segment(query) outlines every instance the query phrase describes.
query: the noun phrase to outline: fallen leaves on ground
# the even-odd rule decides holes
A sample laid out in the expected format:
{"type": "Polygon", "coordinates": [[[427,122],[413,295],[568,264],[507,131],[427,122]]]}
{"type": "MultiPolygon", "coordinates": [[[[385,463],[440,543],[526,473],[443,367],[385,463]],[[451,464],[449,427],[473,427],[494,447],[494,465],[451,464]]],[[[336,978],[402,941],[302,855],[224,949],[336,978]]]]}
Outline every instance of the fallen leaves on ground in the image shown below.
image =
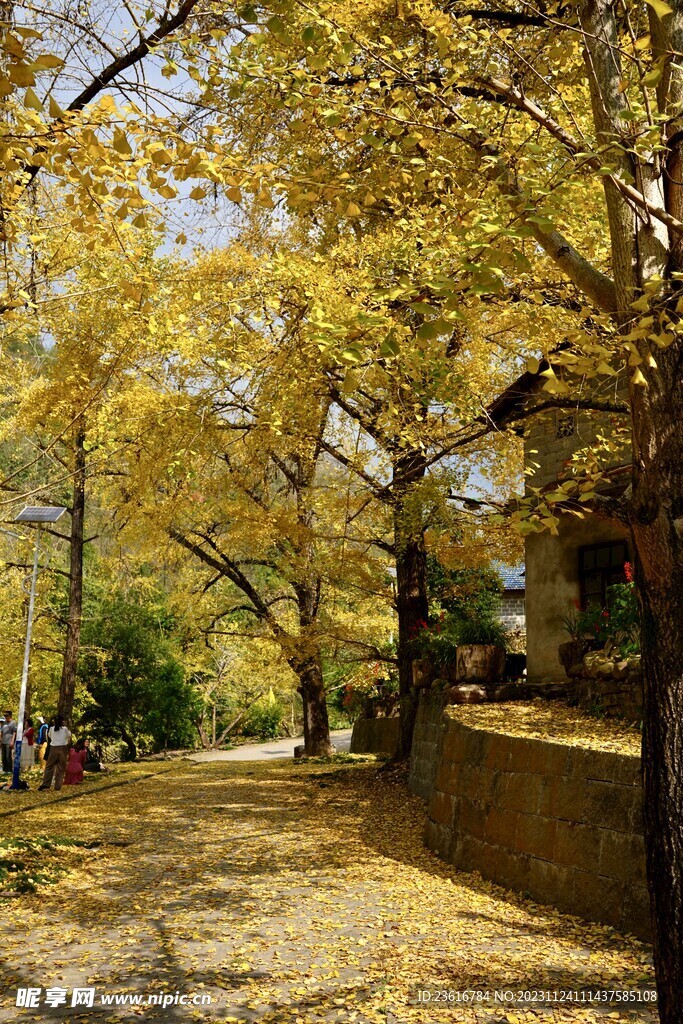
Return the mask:
{"type": "Polygon", "coordinates": [[[35,893],[41,886],[57,881],[67,870],[70,864],[78,864],[83,843],[76,840],[57,836],[51,838],[39,836],[25,839],[6,837],[0,838],[0,896],[4,897],[10,894],[35,893]]]}
{"type": "Polygon", "coordinates": [[[212,1005],[118,1007],[59,1010],[60,1021],[256,1021],[273,1024],[351,1021],[361,1024],[424,1024],[457,1021],[475,1024],[588,1021],[654,1021],[652,1011],[644,1006],[494,1004],[494,991],[653,987],[648,947],[613,931],[532,904],[474,876],[458,874],[423,847],[423,809],[396,776],[365,763],[295,764],[284,762],[177,763],[169,773],[69,802],[52,802],[48,814],[36,809],[4,820],[5,831],[20,837],[37,833],[103,843],[55,885],[21,903],[22,931],[5,934],[0,1021],[17,1019],[13,1001],[17,985],[93,986],[106,993],[192,993],[211,997],[212,1005]],[[428,989],[440,992],[489,991],[490,1002],[418,1002],[418,993],[428,989]]]}
{"type": "Polygon", "coordinates": [[[641,730],[628,726],[616,719],[597,718],[562,702],[536,699],[529,702],[514,702],[495,704],[451,705],[445,710],[449,716],[462,722],[471,728],[495,731],[508,735],[550,740],[567,745],[578,745],[597,750],[640,756],[641,750],[641,730]]]}
{"type": "MultiPolygon", "coordinates": [[[[72,786],[64,786],[60,792],[53,789],[38,792],[43,776],[42,770],[36,767],[22,771],[22,779],[28,783],[29,790],[0,790],[0,819],[11,816],[18,810],[22,812],[33,807],[40,807],[53,802],[73,798],[88,792],[106,789],[116,785],[134,781],[148,775],[162,774],[173,769],[167,762],[140,762],[117,763],[101,773],[85,773],[83,783],[72,786]]],[[[5,774],[4,778],[9,783],[10,776],[5,774]]]]}

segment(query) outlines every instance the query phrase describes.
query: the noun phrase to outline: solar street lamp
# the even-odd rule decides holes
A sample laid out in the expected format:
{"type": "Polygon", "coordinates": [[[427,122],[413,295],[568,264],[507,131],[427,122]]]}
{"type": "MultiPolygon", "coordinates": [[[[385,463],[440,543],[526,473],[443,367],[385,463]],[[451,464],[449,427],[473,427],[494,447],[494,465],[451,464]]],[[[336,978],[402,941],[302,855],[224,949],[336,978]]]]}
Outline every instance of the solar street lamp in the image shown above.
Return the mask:
{"type": "Polygon", "coordinates": [[[22,674],[13,770],[11,790],[19,790],[22,740],[30,655],[31,638],[34,612],[36,584],[38,573],[41,528],[44,524],[57,522],[66,511],[66,507],[40,506],[26,506],[14,520],[18,523],[29,523],[37,525],[32,577],[30,586],[26,636],[22,674]]]}

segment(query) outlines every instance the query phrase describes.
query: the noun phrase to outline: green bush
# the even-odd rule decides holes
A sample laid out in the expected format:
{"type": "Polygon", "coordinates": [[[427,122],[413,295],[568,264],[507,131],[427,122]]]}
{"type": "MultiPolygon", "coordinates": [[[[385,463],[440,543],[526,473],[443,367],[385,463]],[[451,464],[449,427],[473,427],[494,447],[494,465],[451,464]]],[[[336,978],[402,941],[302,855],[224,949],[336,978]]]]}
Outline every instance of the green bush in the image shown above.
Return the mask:
{"type": "Polygon", "coordinates": [[[635,584],[631,580],[621,584],[615,584],[608,588],[608,615],[606,621],[606,629],[608,638],[613,640],[619,648],[622,655],[627,656],[640,653],[640,620],[635,588],[635,584]]]}
{"type": "Polygon", "coordinates": [[[264,700],[256,703],[250,710],[245,720],[242,730],[246,735],[257,737],[264,740],[274,739],[282,735],[285,710],[277,700],[264,700]]]}
{"type": "Polygon", "coordinates": [[[631,565],[627,562],[624,567],[626,578],[625,582],[612,585],[607,588],[607,607],[593,605],[582,611],[578,608],[578,600],[575,607],[563,620],[565,629],[573,640],[582,639],[592,641],[593,646],[602,647],[609,643],[615,644],[622,656],[626,657],[640,653],[640,619],[631,565]]]}
{"type": "Polygon", "coordinates": [[[507,632],[503,624],[496,619],[485,616],[471,619],[463,619],[458,623],[456,632],[459,645],[474,645],[478,644],[493,645],[503,648],[507,648],[507,632]]]}
{"type": "Polygon", "coordinates": [[[330,731],[347,729],[353,724],[349,715],[345,710],[341,710],[335,705],[328,703],[328,716],[330,731]]]}
{"type": "Polygon", "coordinates": [[[416,656],[428,661],[435,667],[441,667],[455,661],[458,646],[479,644],[494,645],[507,649],[508,643],[507,631],[502,623],[485,612],[480,611],[471,617],[458,615],[444,615],[433,624],[419,623],[417,631],[412,641],[413,650],[416,656]]]}

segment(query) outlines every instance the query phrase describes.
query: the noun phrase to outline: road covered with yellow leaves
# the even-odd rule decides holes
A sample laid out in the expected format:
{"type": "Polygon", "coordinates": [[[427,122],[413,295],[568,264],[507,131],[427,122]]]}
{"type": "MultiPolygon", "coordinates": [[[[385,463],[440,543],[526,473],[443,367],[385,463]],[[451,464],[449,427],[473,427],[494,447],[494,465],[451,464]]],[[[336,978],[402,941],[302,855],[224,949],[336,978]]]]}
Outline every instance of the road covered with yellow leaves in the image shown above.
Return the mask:
{"type": "Polygon", "coordinates": [[[653,988],[648,948],[609,929],[560,915],[444,865],[421,845],[423,809],[396,777],[372,764],[344,759],[342,763],[176,763],[172,769],[76,800],[50,800],[41,808],[0,819],[4,835],[89,841],[95,848],[65,847],[61,855],[68,873],[32,895],[5,897],[3,911],[1,1021],[261,1021],[265,1024],[307,1024],[318,1021],[501,1024],[546,1021],[654,1021],[654,1011],[644,1003],[511,1003],[519,991],[633,991],[653,988]]]}

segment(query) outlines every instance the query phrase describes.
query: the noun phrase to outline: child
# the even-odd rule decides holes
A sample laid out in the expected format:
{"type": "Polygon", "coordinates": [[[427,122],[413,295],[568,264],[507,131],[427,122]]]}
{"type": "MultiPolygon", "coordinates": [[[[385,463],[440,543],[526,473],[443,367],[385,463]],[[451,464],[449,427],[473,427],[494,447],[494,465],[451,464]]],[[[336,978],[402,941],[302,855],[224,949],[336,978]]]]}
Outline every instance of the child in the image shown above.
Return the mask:
{"type": "Polygon", "coordinates": [[[67,785],[75,785],[83,782],[84,774],[84,766],[87,756],[87,752],[84,739],[80,739],[70,751],[68,757],[64,782],[67,785]]]}

